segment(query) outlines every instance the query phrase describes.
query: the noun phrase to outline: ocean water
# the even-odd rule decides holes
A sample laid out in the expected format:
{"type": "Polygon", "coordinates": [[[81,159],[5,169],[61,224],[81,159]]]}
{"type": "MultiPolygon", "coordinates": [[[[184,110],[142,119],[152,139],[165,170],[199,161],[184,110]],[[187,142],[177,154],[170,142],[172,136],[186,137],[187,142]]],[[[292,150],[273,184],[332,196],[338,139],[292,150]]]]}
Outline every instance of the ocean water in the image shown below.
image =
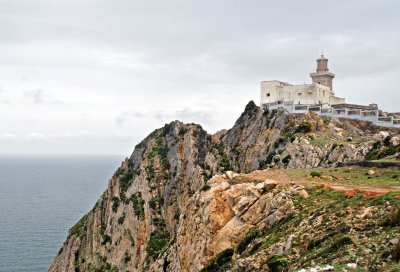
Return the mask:
{"type": "Polygon", "coordinates": [[[108,180],[119,165],[123,158],[119,156],[0,156],[0,272],[27,272],[46,271],[56,255],[66,238],[68,230],[87,212],[92,208],[100,195],[107,187],[108,180]]]}

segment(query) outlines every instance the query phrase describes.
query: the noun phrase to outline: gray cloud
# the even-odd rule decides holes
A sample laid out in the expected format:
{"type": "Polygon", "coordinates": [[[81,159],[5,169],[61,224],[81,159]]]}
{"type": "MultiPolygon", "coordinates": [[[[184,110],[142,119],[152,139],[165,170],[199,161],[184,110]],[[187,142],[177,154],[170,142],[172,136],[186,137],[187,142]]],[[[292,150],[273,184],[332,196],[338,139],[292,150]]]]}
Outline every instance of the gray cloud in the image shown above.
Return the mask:
{"type": "MultiPolygon", "coordinates": [[[[398,76],[400,72],[398,46],[400,39],[398,11],[400,4],[397,0],[278,1],[268,0],[203,0],[150,0],[146,1],[70,0],[3,0],[0,11],[0,24],[7,27],[0,28],[0,85],[4,90],[0,92],[0,102],[4,113],[0,118],[4,131],[10,126],[23,136],[37,130],[46,136],[39,142],[54,141],[54,131],[70,131],[74,136],[87,129],[102,136],[105,142],[99,146],[108,152],[125,152],[130,145],[114,145],[111,139],[117,139],[121,143],[138,140],[163,123],[178,119],[188,122],[196,122],[206,126],[210,132],[230,126],[248,101],[259,99],[259,81],[277,79],[296,84],[310,82],[309,73],[314,69],[316,57],[323,51],[330,61],[331,70],[336,74],[334,85],[336,95],[348,98],[349,103],[366,103],[374,101],[387,111],[399,111],[398,76]],[[58,105],[62,103],[64,107],[37,107],[37,105],[58,105]]],[[[0,149],[29,151],[37,141],[29,141],[25,137],[26,142],[12,147],[4,145],[0,149]]],[[[87,143],[76,148],[79,152],[96,150],[100,147],[87,143]]],[[[59,152],[66,151],[60,144],[59,152]]],[[[35,150],[42,150],[39,144],[35,150]]]]}
{"type": "Polygon", "coordinates": [[[46,93],[41,89],[36,89],[34,90],[25,92],[25,96],[31,99],[34,104],[48,104],[52,105],[57,104],[63,104],[61,101],[54,98],[46,93]]]}
{"type": "Polygon", "coordinates": [[[115,123],[119,126],[123,125],[125,123],[133,118],[142,118],[144,115],[142,113],[135,111],[122,111],[115,119],[115,123]]]}

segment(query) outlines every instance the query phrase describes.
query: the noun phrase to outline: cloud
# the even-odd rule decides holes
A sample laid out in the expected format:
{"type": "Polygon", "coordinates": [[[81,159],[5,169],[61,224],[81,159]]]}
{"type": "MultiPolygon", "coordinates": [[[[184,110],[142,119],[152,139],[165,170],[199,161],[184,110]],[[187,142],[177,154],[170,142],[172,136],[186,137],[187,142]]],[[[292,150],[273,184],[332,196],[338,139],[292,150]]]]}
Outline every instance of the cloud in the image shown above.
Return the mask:
{"type": "Polygon", "coordinates": [[[175,120],[180,120],[186,122],[190,122],[202,124],[208,124],[212,123],[213,116],[215,113],[212,109],[204,110],[195,110],[187,108],[185,108],[185,109],[173,112],[167,112],[161,111],[154,113],[153,117],[158,120],[162,122],[169,122],[175,120]]]}
{"type": "Polygon", "coordinates": [[[310,1],[208,0],[157,0],[141,1],[119,0],[118,4],[107,0],[90,1],[4,0],[1,5],[0,22],[7,27],[0,28],[0,87],[0,122],[4,131],[10,128],[24,136],[16,142],[15,150],[29,152],[28,144],[42,149],[42,142],[52,142],[50,146],[60,152],[80,152],[104,148],[110,150],[121,142],[121,149],[125,142],[135,141],[164,123],[179,119],[185,122],[201,123],[210,132],[232,125],[249,100],[259,101],[259,81],[276,79],[295,84],[310,83],[309,73],[315,68],[315,59],[322,50],[329,59],[331,71],[336,74],[334,85],[335,93],[351,103],[363,103],[368,100],[377,102],[385,111],[399,111],[400,94],[398,88],[400,53],[398,46],[400,39],[398,10],[400,6],[399,0],[310,1]],[[80,132],[85,130],[96,132],[91,143],[80,132]],[[66,147],[59,142],[81,143],[66,147]],[[27,142],[27,146],[19,146],[20,140],[27,142]]]}
{"type": "Polygon", "coordinates": [[[0,132],[0,141],[5,142],[9,142],[15,140],[17,138],[15,134],[8,132],[0,132]]]}
{"type": "Polygon", "coordinates": [[[34,104],[47,104],[51,105],[58,104],[64,104],[59,100],[58,100],[47,94],[41,89],[36,89],[34,90],[25,92],[25,96],[31,99],[34,104]]]}
{"type": "Polygon", "coordinates": [[[141,112],[133,111],[122,111],[115,119],[115,123],[119,126],[123,125],[125,122],[129,122],[132,119],[141,118],[144,116],[141,112]]]}
{"type": "Polygon", "coordinates": [[[125,124],[133,122],[136,119],[154,119],[157,121],[162,123],[169,122],[176,120],[180,120],[186,122],[191,122],[203,124],[208,124],[212,123],[212,118],[215,113],[215,111],[211,109],[203,110],[195,110],[187,108],[182,109],[184,110],[170,111],[160,110],[147,112],[127,111],[123,111],[115,118],[115,122],[118,126],[122,126],[125,124]]]}
{"type": "Polygon", "coordinates": [[[93,141],[97,139],[96,135],[92,132],[87,132],[75,133],[77,134],[67,132],[67,133],[47,133],[30,132],[25,135],[26,140],[33,142],[88,142],[93,141]]]}

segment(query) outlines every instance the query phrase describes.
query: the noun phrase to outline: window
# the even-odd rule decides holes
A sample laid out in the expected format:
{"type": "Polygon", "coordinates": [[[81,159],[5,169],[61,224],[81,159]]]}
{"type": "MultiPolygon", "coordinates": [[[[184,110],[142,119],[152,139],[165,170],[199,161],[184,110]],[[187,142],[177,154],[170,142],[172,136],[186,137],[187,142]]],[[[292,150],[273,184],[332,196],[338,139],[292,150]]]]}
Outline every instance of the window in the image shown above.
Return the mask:
{"type": "Polygon", "coordinates": [[[270,97],[270,93],[267,93],[266,96],[269,97],[270,97]]]}
{"type": "Polygon", "coordinates": [[[312,91],[308,91],[308,95],[311,96],[312,95],[312,91]]]}
{"type": "Polygon", "coordinates": [[[301,96],[302,94],[303,93],[298,93],[298,96],[301,96]]]}

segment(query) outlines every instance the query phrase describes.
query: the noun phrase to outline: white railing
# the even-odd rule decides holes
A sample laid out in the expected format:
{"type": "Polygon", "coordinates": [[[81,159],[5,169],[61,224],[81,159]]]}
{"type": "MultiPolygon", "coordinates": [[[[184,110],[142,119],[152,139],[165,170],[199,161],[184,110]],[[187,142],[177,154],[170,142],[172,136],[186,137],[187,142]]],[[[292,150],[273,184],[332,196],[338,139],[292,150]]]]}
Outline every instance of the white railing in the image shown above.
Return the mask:
{"type": "Polygon", "coordinates": [[[294,104],[294,101],[287,101],[279,100],[279,101],[261,104],[264,109],[272,110],[282,108],[286,109],[289,113],[298,114],[305,114],[311,111],[319,115],[334,118],[343,118],[359,120],[368,121],[373,123],[379,126],[388,127],[393,127],[400,128],[400,119],[396,119],[392,116],[386,117],[379,117],[378,109],[374,110],[347,108],[335,108],[328,105],[321,106],[305,104],[294,104]]]}

